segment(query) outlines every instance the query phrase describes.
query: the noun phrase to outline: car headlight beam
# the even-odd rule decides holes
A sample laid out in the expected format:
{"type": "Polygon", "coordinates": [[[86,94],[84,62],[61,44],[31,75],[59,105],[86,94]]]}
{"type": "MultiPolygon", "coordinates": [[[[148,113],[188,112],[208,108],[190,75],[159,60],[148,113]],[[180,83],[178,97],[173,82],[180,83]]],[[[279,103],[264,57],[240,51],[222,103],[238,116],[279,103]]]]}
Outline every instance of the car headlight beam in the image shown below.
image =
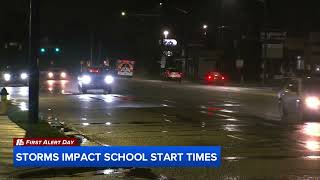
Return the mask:
{"type": "Polygon", "coordinates": [[[27,73],[21,73],[20,78],[23,80],[27,79],[28,77],[27,73]]]}
{"type": "Polygon", "coordinates": [[[106,83],[109,84],[113,83],[114,79],[111,75],[107,75],[104,80],[105,80],[106,83]]]}
{"type": "Polygon", "coordinates": [[[314,96],[310,96],[306,98],[305,101],[306,106],[311,109],[318,109],[320,105],[320,101],[318,97],[314,96]]]}
{"type": "Polygon", "coordinates": [[[53,78],[54,74],[51,72],[49,72],[48,75],[49,78],[53,78]]]}
{"type": "Polygon", "coordinates": [[[83,84],[90,84],[91,82],[91,77],[87,75],[83,75],[85,76],[82,76],[81,81],[83,84]]]}
{"type": "Polygon", "coordinates": [[[66,78],[67,74],[65,72],[61,72],[60,76],[63,78],[66,78]]]}
{"type": "Polygon", "coordinates": [[[6,81],[10,81],[11,77],[12,76],[8,73],[5,73],[4,76],[4,80],[6,81]]]}

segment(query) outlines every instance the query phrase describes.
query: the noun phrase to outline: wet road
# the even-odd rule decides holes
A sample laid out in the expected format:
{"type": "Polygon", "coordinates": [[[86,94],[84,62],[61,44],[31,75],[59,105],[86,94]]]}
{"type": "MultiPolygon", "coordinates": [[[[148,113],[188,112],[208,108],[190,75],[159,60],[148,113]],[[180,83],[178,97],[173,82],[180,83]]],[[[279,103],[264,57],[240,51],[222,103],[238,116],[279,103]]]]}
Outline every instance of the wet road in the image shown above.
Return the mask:
{"type": "MultiPolygon", "coordinates": [[[[223,149],[223,159],[222,167],[218,169],[207,169],[203,168],[191,169],[177,169],[173,168],[161,169],[152,169],[153,173],[180,179],[214,179],[221,178],[225,179],[260,178],[307,178],[320,176],[320,123],[284,123],[280,121],[278,112],[276,95],[274,91],[267,89],[207,86],[188,83],[179,84],[174,82],[167,82],[133,79],[118,79],[115,84],[114,94],[104,95],[97,91],[90,92],[84,95],[77,92],[76,85],[72,82],[45,82],[42,86],[40,104],[42,113],[57,116],[64,122],[80,131],[87,136],[105,145],[221,145],[223,149]]],[[[28,88],[8,88],[12,99],[16,99],[21,108],[27,109],[25,102],[28,88]]]]}

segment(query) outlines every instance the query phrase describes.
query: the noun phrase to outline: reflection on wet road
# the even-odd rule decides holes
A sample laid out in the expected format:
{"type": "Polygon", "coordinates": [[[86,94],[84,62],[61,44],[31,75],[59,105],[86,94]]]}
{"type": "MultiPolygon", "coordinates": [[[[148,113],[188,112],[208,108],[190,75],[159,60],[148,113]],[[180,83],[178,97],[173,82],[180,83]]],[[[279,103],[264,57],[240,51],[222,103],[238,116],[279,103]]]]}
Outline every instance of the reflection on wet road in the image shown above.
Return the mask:
{"type": "Polygon", "coordinates": [[[69,80],[48,80],[44,82],[40,88],[40,90],[41,92],[45,92],[53,94],[71,94],[70,90],[72,89],[71,84],[69,80]]]}
{"type": "MultiPolygon", "coordinates": [[[[153,173],[160,174],[179,179],[214,179],[223,177],[225,179],[240,179],[240,177],[268,177],[285,178],[314,177],[320,174],[320,123],[315,122],[297,123],[284,123],[273,117],[278,115],[276,98],[270,95],[270,91],[250,89],[246,90],[241,89],[228,91],[233,88],[205,87],[198,85],[181,85],[169,82],[162,83],[137,80],[116,80],[114,94],[102,94],[98,91],[93,91],[88,94],[79,94],[75,85],[72,81],[62,82],[47,82],[42,85],[40,102],[41,112],[58,117],[67,124],[75,128],[89,137],[104,145],[221,145],[223,149],[223,167],[219,169],[153,169],[153,173]]],[[[11,98],[23,99],[27,96],[25,88],[13,88],[8,89],[12,94],[11,98]]],[[[19,100],[21,109],[27,110],[25,101],[19,100]]]]}

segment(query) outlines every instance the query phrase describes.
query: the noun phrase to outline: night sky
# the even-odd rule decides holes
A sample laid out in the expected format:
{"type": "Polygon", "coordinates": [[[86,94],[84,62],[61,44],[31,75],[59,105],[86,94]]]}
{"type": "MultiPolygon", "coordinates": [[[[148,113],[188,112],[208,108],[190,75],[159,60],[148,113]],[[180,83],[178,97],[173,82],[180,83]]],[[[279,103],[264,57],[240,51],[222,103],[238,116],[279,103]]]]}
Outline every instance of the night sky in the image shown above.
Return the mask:
{"type": "MultiPolygon", "coordinates": [[[[189,34],[197,34],[201,29],[202,24],[209,24],[209,31],[214,38],[215,31],[211,28],[222,24],[234,27],[239,33],[247,31],[249,27],[261,24],[263,17],[263,0],[199,0],[195,1],[177,0],[164,0],[162,7],[159,0],[119,0],[115,1],[97,0],[84,1],[78,0],[41,0],[41,38],[43,45],[49,44],[61,47],[62,53],[60,57],[69,65],[90,57],[90,46],[94,46],[94,59],[113,58],[132,58],[146,64],[150,61],[155,61],[159,53],[157,43],[162,34],[162,30],[166,28],[170,30],[172,37],[179,39],[183,39],[187,28],[189,34]],[[120,14],[123,9],[128,15],[122,18],[120,14]],[[146,17],[137,14],[152,15],[146,17]],[[186,11],[186,15],[181,10],[186,11]]],[[[268,23],[269,27],[292,32],[317,31],[320,26],[320,14],[318,1],[269,0],[266,4],[268,23]]],[[[27,42],[28,2],[24,0],[4,0],[0,7],[0,42],[16,41],[27,42]]],[[[189,38],[198,39],[196,35],[189,38]]]]}

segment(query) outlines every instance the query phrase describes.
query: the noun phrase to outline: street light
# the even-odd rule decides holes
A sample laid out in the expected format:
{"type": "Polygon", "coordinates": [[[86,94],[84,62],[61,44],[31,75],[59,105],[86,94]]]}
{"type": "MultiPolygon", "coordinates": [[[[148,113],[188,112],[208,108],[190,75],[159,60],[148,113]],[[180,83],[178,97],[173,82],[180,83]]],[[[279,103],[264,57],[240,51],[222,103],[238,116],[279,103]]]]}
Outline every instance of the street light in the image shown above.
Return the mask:
{"type": "Polygon", "coordinates": [[[169,33],[168,29],[167,31],[166,29],[163,33],[165,37],[165,39],[168,37],[169,33]]]}
{"type": "Polygon", "coordinates": [[[204,35],[207,35],[207,31],[208,25],[206,24],[205,23],[202,27],[204,31],[204,35]]]}
{"type": "Polygon", "coordinates": [[[208,25],[204,24],[203,27],[203,28],[205,31],[208,27],[208,25]]]}
{"type": "Polygon", "coordinates": [[[121,16],[126,16],[126,12],[124,11],[122,11],[121,14],[121,16]]]}

